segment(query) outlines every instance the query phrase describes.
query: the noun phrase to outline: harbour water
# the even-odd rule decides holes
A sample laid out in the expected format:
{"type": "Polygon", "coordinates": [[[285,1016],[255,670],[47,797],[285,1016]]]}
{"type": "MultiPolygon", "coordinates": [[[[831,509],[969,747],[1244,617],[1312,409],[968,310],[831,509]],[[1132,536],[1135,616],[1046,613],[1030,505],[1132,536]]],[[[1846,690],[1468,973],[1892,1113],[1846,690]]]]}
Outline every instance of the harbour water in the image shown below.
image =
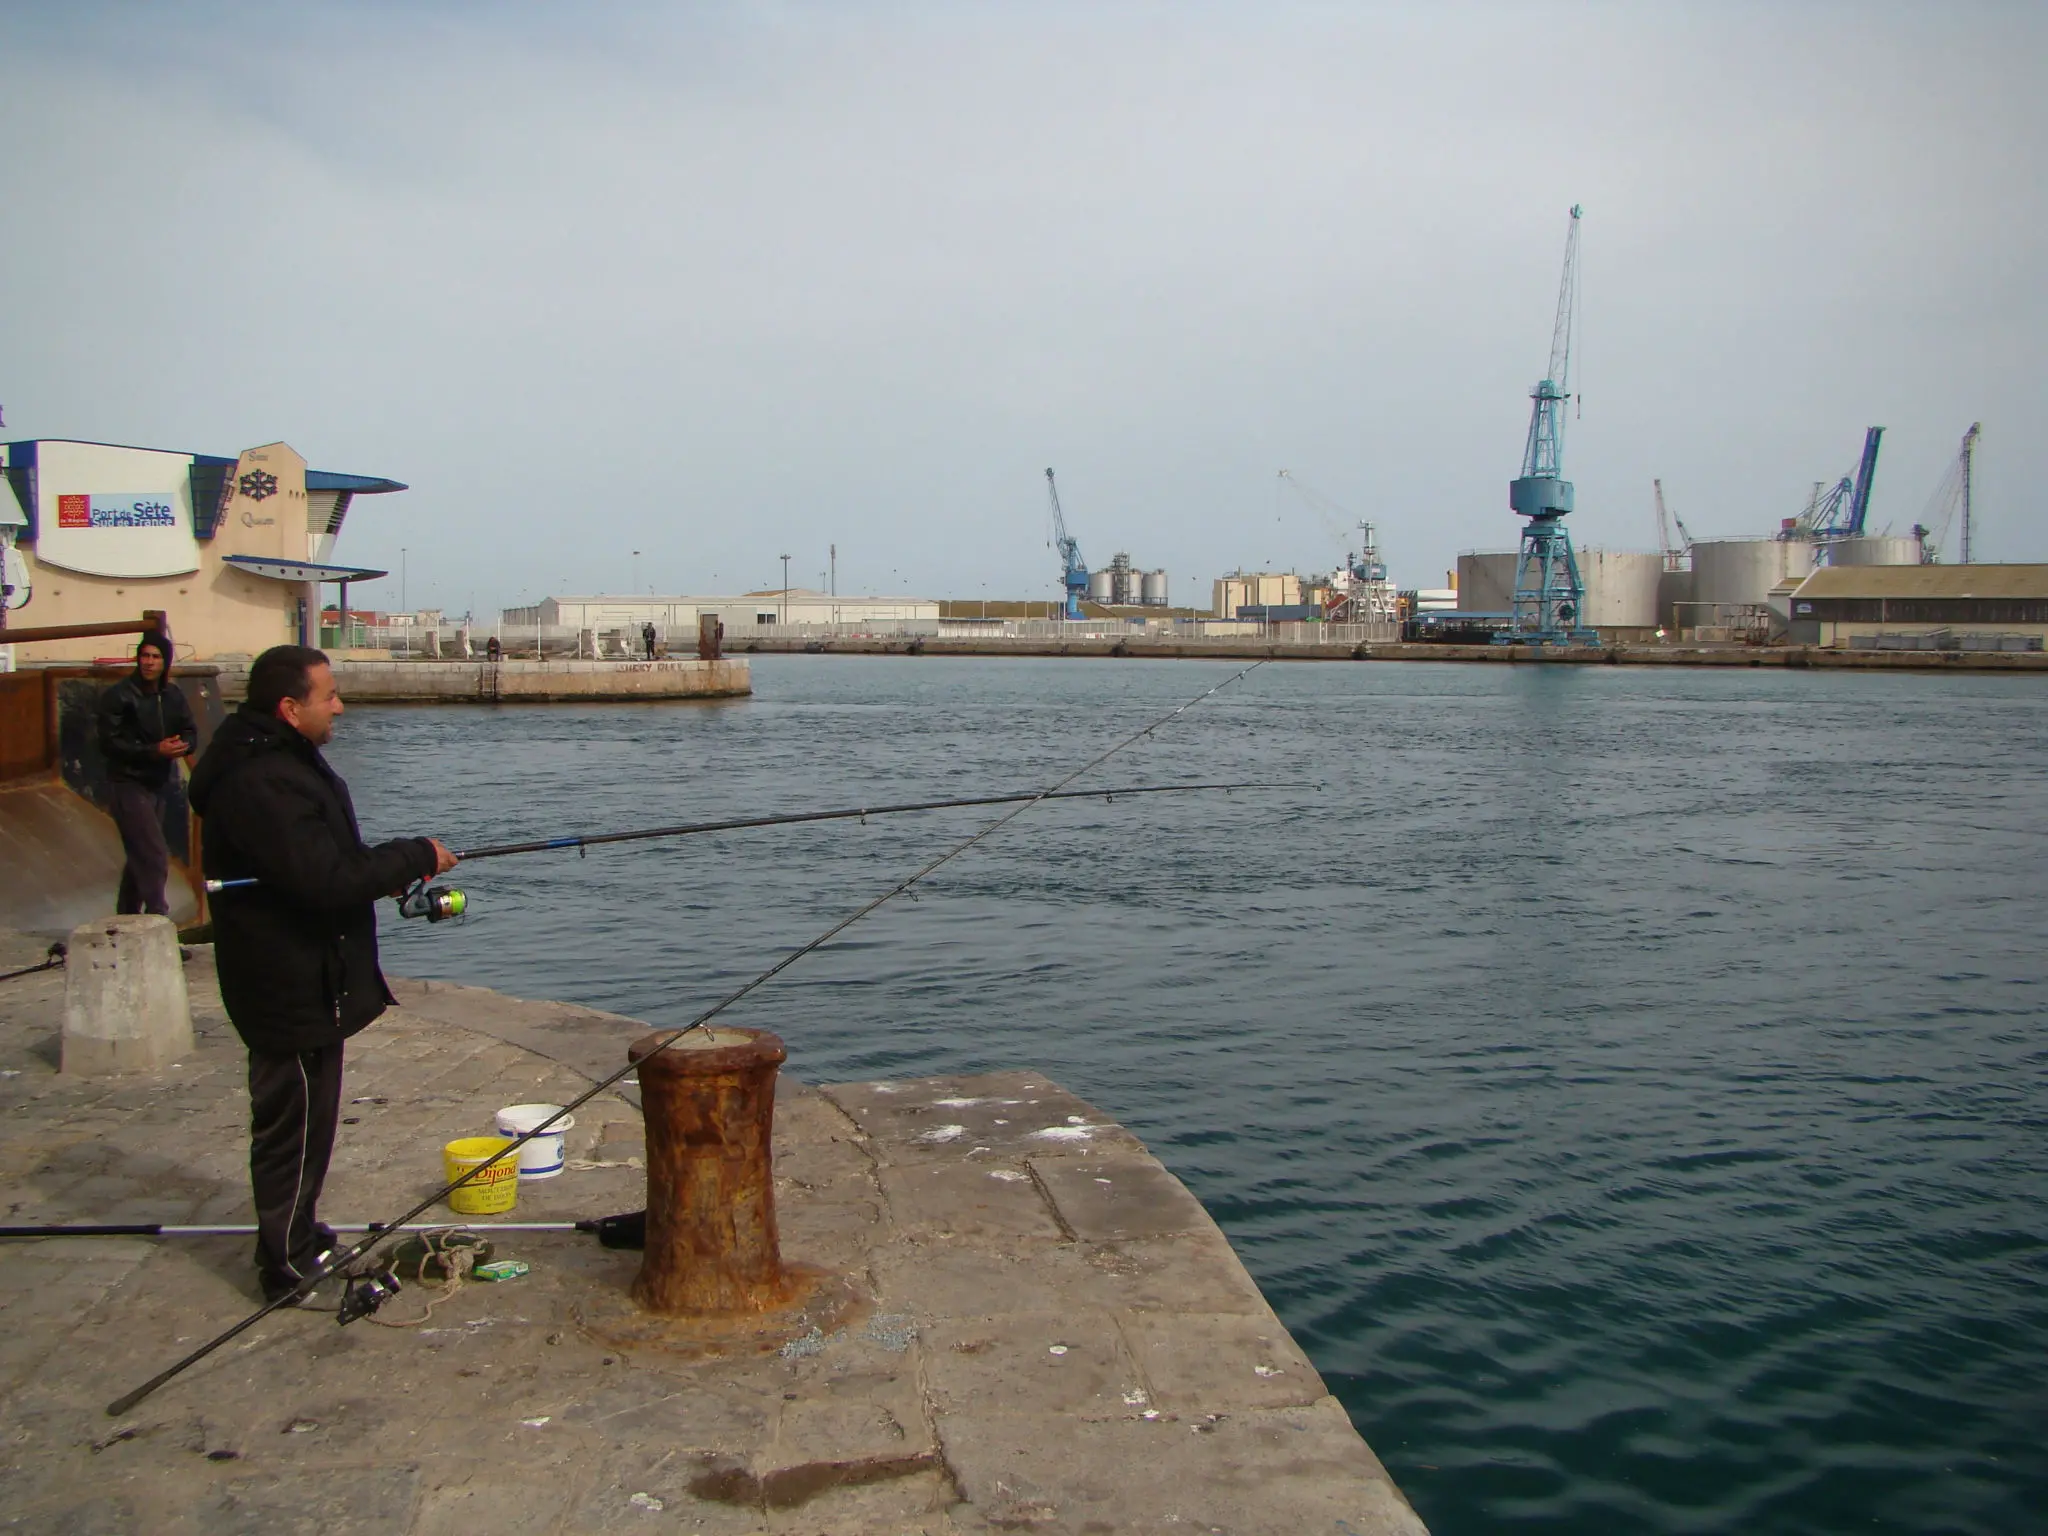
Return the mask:
{"type": "MultiPolygon", "coordinates": [[[[2048,800],[2048,693],[2037,678],[1368,664],[1266,665],[1113,760],[1097,783],[1254,778],[1304,787],[1040,806],[725,1016],[783,1034],[795,1073],[816,1081],[1034,1066],[1120,1117],[1200,1196],[1434,1532],[2021,1532],[2048,1521],[2048,1042],[2042,1029],[2048,800]]],[[[350,710],[332,749],[371,836],[432,831],[459,844],[812,807],[1040,786],[1237,668],[1236,664],[759,657],[753,699],[695,705],[350,710]]],[[[959,811],[468,865],[472,917],[459,926],[386,921],[386,967],[679,1023],[993,815],[959,811]]]]}

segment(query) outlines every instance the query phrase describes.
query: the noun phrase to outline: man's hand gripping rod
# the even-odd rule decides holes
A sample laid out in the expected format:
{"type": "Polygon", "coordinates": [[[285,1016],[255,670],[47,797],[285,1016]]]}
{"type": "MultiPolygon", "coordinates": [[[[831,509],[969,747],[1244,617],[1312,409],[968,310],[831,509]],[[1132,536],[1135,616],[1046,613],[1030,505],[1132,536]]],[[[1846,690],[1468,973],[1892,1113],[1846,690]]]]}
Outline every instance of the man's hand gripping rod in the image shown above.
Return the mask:
{"type": "MultiPolygon", "coordinates": [[[[791,966],[824,945],[1042,801],[1058,795],[1079,778],[1267,662],[1262,658],[1174,708],[936,857],[771,966],[662,1039],[647,1055],[657,1054],[709,1022],[791,966]]],[[[348,1268],[367,1252],[506,1157],[516,1155],[526,1138],[540,1134],[598,1095],[639,1070],[646,1057],[611,1074],[561,1108],[553,1116],[390,1222],[382,1223],[308,1274],[294,1291],[270,1301],[138,1387],[107,1405],[109,1416],[125,1415],[152,1393],[273,1312],[297,1300],[321,1280],[348,1268]]]]}

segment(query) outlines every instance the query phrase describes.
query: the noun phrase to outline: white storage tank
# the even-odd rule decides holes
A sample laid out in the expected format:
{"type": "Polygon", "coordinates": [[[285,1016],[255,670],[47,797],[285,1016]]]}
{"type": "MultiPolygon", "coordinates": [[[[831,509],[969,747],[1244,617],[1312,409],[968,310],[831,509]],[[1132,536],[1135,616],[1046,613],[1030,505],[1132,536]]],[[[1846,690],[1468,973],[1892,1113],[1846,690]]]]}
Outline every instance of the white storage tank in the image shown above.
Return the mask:
{"type": "Polygon", "coordinates": [[[1168,574],[1163,568],[1143,573],[1141,584],[1141,600],[1144,605],[1164,607],[1169,605],[1168,574]]]}
{"type": "Polygon", "coordinates": [[[1087,593],[1089,600],[1106,605],[1112,603],[1114,576],[1114,572],[1108,569],[1102,569],[1089,574],[1087,593]]]}
{"type": "Polygon", "coordinates": [[[1692,606],[1681,611],[1678,622],[1686,626],[1719,624],[1734,616],[1726,610],[1764,607],[1769,590],[1788,578],[1804,578],[1814,569],[1814,545],[1808,541],[1771,538],[1701,540],[1692,543],[1692,606]]]}
{"type": "Polygon", "coordinates": [[[1468,552],[1459,556],[1457,571],[1457,606],[1464,612],[1506,613],[1512,610],[1519,556],[1517,551],[1499,552],[1468,552]]]}
{"type": "Polygon", "coordinates": [[[1585,593],[1580,622],[1596,628],[1656,628],[1660,622],[1659,590],[1664,571],[1663,554],[1586,548],[1575,553],[1585,593]]]}
{"type": "Polygon", "coordinates": [[[1867,536],[1831,541],[1825,547],[1827,565],[1835,566],[1890,566],[1917,565],[1922,563],[1922,547],[1919,538],[1908,536],[1867,536]]]}

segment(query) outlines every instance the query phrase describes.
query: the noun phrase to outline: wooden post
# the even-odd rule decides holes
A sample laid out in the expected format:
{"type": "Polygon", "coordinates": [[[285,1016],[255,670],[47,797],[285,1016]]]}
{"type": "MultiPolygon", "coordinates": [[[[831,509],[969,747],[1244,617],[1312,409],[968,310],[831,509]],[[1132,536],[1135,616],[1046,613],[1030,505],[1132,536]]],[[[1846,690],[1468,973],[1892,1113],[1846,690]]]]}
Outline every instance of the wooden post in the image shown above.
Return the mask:
{"type": "Polygon", "coordinates": [[[779,1250],[771,1159],[776,1071],[787,1056],[781,1040],[769,1032],[743,1029],[697,1030],[656,1053],[666,1033],[650,1034],[631,1045],[628,1058],[638,1065],[647,1147],[647,1233],[642,1267],[632,1287],[632,1298],[648,1311],[669,1316],[703,1316],[768,1311],[788,1298],[779,1250]]]}

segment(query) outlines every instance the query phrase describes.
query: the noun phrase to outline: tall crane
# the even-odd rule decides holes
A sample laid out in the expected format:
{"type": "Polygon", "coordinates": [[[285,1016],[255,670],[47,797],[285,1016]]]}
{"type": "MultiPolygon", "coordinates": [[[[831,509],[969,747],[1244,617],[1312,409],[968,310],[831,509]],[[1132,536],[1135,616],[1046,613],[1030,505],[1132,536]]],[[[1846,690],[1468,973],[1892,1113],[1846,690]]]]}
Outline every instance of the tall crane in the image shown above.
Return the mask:
{"type": "Polygon", "coordinates": [[[1533,404],[1521,475],[1510,483],[1510,507],[1527,520],[1521,534],[1511,628],[1498,639],[1511,644],[1594,644],[1598,637],[1582,623],[1584,588],[1563,519],[1574,507],[1574,487],[1562,477],[1565,403],[1570,399],[1569,372],[1577,290],[1577,262],[1582,208],[1572,206],[1547,375],[1530,391],[1533,404]]]}
{"type": "Polygon", "coordinates": [[[1677,571],[1685,568],[1683,561],[1690,555],[1691,539],[1675,512],[1667,510],[1660,479],[1654,479],[1653,486],[1660,547],[1664,557],[1664,568],[1668,571],[1677,571]],[[1677,539],[1673,537],[1673,523],[1677,529],[1677,539]]]}
{"type": "Polygon", "coordinates": [[[1069,533],[1065,524],[1053,469],[1048,467],[1045,472],[1048,487],[1054,546],[1060,555],[1065,599],[1062,617],[1072,620],[1082,619],[1083,615],[1080,604],[1088,589],[1089,573],[1079,549],[1078,542],[1069,533]]]}
{"type": "Polygon", "coordinates": [[[1958,452],[1930,500],[1926,520],[1933,525],[1931,534],[1922,535],[1931,561],[1946,537],[1950,524],[1960,516],[1960,564],[1971,564],[1973,557],[1973,458],[1981,432],[1981,424],[1974,423],[1963,436],[1958,452]]]}

